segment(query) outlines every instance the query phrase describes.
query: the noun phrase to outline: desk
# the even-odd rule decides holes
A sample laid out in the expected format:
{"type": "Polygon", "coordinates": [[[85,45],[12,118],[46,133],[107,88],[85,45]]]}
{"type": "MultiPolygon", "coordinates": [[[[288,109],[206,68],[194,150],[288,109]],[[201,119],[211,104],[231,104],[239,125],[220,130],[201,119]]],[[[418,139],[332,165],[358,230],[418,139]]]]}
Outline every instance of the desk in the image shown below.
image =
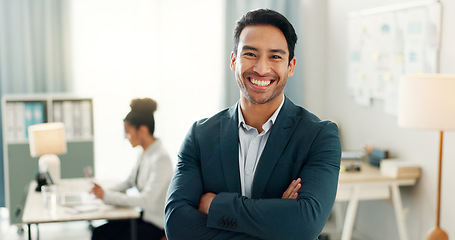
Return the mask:
{"type": "MultiPolygon", "coordinates": [[[[127,219],[131,219],[132,229],[132,239],[136,239],[136,224],[135,219],[140,218],[140,213],[135,208],[129,207],[116,207],[100,203],[100,208],[94,211],[78,213],[68,213],[66,207],[57,204],[56,210],[56,214],[52,215],[45,213],[43,205],[43,200],[40,192],[35,192],[36,182],[33,180],[30,184],[22,218],[22,222],[28,225],[28,231],[29,239],[31,239],[31,233],[30,228],[31,224],[47,223],[58,222],[81,221],[105,219],[110,220],[127,219]]],[[[74,179],[62,179],[58,186],[58,192],[89,192],[91,185],[91,180],[83,178],[76,178],[74,179]]]]}
{"type": "MultiPolygon", "coordinates": [[[[341,240],[350,240],[352,235],[358,203],[361,200],[375,200],[388,199],[392,198],[396,220],[400,237],[401,240],[408,240],[400,192],[399,186],[413,186],[416,182],[417,178],[392,178],[381,175],[379,168],[370,165],[365,163],[362,163],[360,172],[340,172],[338,191],[336,197],[336,201],[348,201],[348,205],[344,224],[342,234],[341,240]]],[[[343,164],[348,163],[343,161],[343,164]]]]}

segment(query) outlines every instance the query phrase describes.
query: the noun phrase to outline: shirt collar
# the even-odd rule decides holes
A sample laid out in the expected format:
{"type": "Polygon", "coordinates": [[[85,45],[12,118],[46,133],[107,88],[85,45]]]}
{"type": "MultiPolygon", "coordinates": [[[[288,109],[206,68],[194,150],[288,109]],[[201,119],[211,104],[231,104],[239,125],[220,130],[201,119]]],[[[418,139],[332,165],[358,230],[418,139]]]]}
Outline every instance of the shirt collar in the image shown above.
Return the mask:
{"type": "MultiPolygon", "coordinates": [[[[266,131],[274,124],[279,113],[281,109],[284,104],[285,97],[283,95],[283,99],[280,105],[275,111],[269,119],[264,123],[262,127],[263,127],[264,131],[266,131]],[[271,122],[271,124],[267,124],[270,122],[271,122]]],[[[238,113],[238,118],[239,120],[238,125],[239,129],[242,125],[245,129],[248,125],[245,122],[240,106],[240,101],[237,105],[238,113]]]]}

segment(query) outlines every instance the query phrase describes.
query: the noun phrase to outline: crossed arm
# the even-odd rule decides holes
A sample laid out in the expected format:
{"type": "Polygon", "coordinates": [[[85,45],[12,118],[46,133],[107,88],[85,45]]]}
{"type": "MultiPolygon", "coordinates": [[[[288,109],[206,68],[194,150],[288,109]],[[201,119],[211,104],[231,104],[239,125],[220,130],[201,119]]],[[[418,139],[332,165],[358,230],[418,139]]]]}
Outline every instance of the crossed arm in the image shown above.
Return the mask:
{"type": "MultiPolygon", "coordinates": [[[[166,222],[165,227],[168,240],[204,239],[223,240],[240,239],[244,240],[287,239],[315,240],[324,225],[333,203],[333,197],[328,195],[322,200],[315,194],[309,192],[317,192],[310,187],[306,190],[304,185],[297,184],[297,190],[294,186],[298,180],[294,181],[285,192],[282,197],[287,199],[274,198],[268,199],[249,199],[237,193],[223,192],[217,194],[211,193],[203,193],[202,184],[194,179],[186,178],[179,181],[173,181],[169,189],[165,213],[166,222]],[[293,199],[298,188],[301,188],[297,198],[293,199]]],[[[320,186],[320,192],[332,191],[320,186]]],[[[179,176],[182,172],[177,171],[175,176],[179,176]]],[[[188,173],[185,169],[183,172],[188,173]]]]}
{"type": "MultiPolygon", "coordinates": [[[[273,198],[249,199],[236,192],[219,191],[212,193],[206,191],[204,181],[211,183],[217,179],[215,174],[211,172],[202,172],[201,164],[210,164],[200,162],[200,150],[191,131],[187,137],[182,148],[174,177],[169,188],[165,212],[165,228],[168,239],[172,240],[185,239],[211,239],[215,240],[246,239],[288,239],[315,240],[323,227],[330,213],[335,197],[338,178],[341,149],[336,127],[331,126],[328,130],[320,132],[316,138],[311,142],[311,148],[305,156],[299,156],[305,159],[298,163],[290,161],[276,168],[276,175],[270,186],[278,190],[273,198]],[[289,184],[282,194],[276,184],[283,181],[283,176],[295,176],[296,179],[289,184]],[[275,196],[279,193],[281,197],[275,196]]],[[[310,146],[310,144],[295,142],[299,146],[310,146]]],[[[308,150],[296,149],[295,153],[302,153],[308,150]]]]}
{"type": "MultiPolygon", "coordinates": [[[[297,199],[298,195],[298,191],[300,190],[301,186],[300,181],[302,180],[299,178],[297,179],[292,181],[287,190],[283,193],[282,198],[283,199],[297,199]]],[[[198,210],[203,213],[207,215],[209,211],[211,203],[215,197],[217,195],[216,194],[209,192],[210,193],[203,194],[201,197],[199,204],[198,210]]]]}

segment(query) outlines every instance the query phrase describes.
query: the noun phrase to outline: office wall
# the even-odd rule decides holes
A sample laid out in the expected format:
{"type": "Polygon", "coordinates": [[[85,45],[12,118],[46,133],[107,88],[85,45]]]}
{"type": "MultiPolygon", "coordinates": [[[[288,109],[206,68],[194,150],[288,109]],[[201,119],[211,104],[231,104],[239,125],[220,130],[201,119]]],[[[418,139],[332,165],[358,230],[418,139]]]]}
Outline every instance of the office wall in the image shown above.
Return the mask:
{"type": "Polygon", "coordinates": [[[221,109],[221,84],[223,80],[223,58],[229,58],[229,53],[224,54],[224,38],[222,1],[201,0],[185,1],[179,0],[153,1],[133,0],[129,1],[115,0],[72,0],[71,4],[74,86],[76,92],[93,97],[94,103],[95,155],[95,173],[97,178],[123,180],[128,175],[137,159],[138,149],[132,149],[130,143],[124,137],[123,119],[130,110],[129,104],[132,98],[151,97],[158,101],[158,109],[155,115],[156,125],[155,136],[162,140],[173,161],[176,162],[177,154],[184,137],[194,121],[213,115],[221,109]]]}
{"type": "MultiPolygon", "coordinates": [[[[437,168],[439,137],[438,132],[406,129],[398,127],[396,123],[396,117],[385,114],[383,110],[383,102],[375,99],[371,107],[358,106],[354,101],[353,97],[347,94],[346,80],[347,70],[347,14],[352,11],[383,6],[408,1],[398,0],[351,0],[347,1],[327,0],[327,19],[326,72],[326,81],[324,90],[317,92],[324,96],[325,103],[323,115],[337,120],[340,125],[343,150],[358,150],[369,144],[388,149],[393,157],[397,157],[407,161],[416,162],[422,166],[423,173],[416,186],[402,188],[404,207],[409,209],[406,220],[409,235],[409,239],[424,239],[427,230],[435,226],[436,210],[437,168]]],[[[354,233],[362,239],[372,239],[376,240],[391,239],[398,239],[398,233],[391,203],[384,201],[366,201],[359,204],[354,233]]],[[[445,229],[452,238],[455,236],[455,207],[452,203],[455,198],[455,191],[452,185],[455,181],[455,177],[452,173],[455,168],[455,133],[445,133],[444,144],[441,227],[445,229]]],[[[440,60],[440,73],[455,74],[455,29],[451,23],[455,22],[455,2],[450,0],[442,0],[443,9],[441,53],[440,60]]],[[[305,95],[313,89],[304,89],[305,95]]],[[[305,79],[305,81],[319,81],[316,79],[305,79]]]]}
{"type": "Polygon", "coordinates": [[[303,69],[296,69],[296,71],[302,71],[303,75],[302,84],[304,93],[302,97],[305,108],[323,118],[330,118],[325,112],[326,80],[328,75],[327,66],[327,18],[327,0],[301,0],[302,4],[302,30],[301,28],[302,35],[297,37],[299,37],[298,44],[303,48],[302,59],[297,59],[298,62],[303,62],[303,69]]]}

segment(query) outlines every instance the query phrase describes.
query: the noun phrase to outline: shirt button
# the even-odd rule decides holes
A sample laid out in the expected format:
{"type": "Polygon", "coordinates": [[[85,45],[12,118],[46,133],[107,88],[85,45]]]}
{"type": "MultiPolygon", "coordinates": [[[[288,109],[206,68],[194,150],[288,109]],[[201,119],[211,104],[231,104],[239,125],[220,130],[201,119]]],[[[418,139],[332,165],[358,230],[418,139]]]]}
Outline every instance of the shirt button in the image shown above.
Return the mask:
{"type": "Polygon", "coordinates": [[[249,175],[250,175],[251,171],[250,170],[246,170],[246,174],[249,175]]]}
{"type": "Polygon", "coordinates": [[[253,144],[256,144],[258,142],[255,140],[253,140],[253,144]]]}

